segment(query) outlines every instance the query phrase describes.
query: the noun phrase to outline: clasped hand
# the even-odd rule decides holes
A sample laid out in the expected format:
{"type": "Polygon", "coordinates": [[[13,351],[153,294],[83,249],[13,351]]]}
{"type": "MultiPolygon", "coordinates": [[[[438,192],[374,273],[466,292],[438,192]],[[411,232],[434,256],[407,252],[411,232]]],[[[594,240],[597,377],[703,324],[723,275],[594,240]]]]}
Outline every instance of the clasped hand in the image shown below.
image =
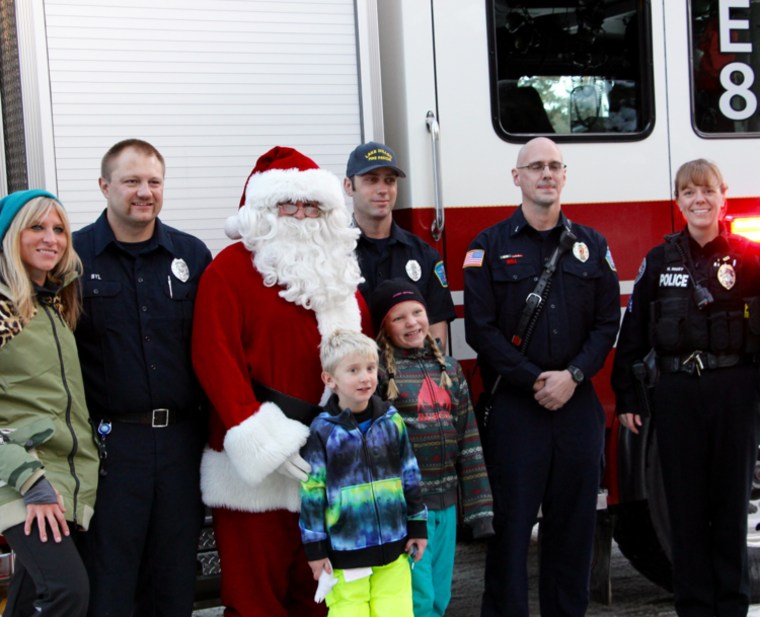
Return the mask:
{"type": "Polygon", "coordinates": [[[569,371],[563,370],[561,371],[545,371],[540,374],[533,385],[534,397],[537,402],[543,407],[553,411],[562,408],[573,395],[577,384],[573,379],[569,371]]]}

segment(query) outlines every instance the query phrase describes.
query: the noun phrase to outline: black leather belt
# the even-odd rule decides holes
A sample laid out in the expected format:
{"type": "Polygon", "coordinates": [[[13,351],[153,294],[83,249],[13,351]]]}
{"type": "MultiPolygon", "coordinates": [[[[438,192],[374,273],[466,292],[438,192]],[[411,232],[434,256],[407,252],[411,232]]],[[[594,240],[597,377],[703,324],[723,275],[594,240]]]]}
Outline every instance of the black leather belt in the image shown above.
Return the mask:
{"type": "Polygon", "coordinates": [[[288,418],[299,421],[309,427],[312,420],[321,412],[321,408],[318,406],[303,400],[283,393],[255,382],[252,382],[254,393],[259,402],[271,402],[277,405],[288,418]]]}
{"type": "Polygon", "coordinates": [[[104,416],[111,421],[147,425],[156,428],[164,428],[168,426],[176,424],[186,418],[186,414],[177,413],[177,411],[165,408],[158,408],[146,413],[112,414],[108,414],[104,416]]]}
{"type": "Polygon", "coordinates": [[[661,371],[666,372],[684,372],[690,374],[696,373],[699,375],[704,370],[712,370],[722,368],[732,367],[744,362],[745,356],[738,354],[716,354],[700,351],[695,351],[690,354],[682,356],[662,356],[658,358],[658,364],[661,371]]]}

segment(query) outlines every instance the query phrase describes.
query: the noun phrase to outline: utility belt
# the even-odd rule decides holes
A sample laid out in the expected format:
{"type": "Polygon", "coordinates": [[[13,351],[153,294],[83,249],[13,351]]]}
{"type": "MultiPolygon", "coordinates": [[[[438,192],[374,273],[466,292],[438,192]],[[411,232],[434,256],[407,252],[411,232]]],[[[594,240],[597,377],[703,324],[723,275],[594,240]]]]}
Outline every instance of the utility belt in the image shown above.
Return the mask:
{"type": "Polygon", "coordinates": [[[682,372],[700,375],[703,370],[712,370],[731,367],[741,364],[749,364],[755,362],[755,357],[750,355],[734,354],[716,354],[697,350],[688,355],[680,356],[662,356],[658,357],[658,366],[660,371],[669,373],[682,372]]]}
{"type": "Polygon", "coordinates": [[[288,418],[298,421],[310,427],[311,422],[322,410],[320,406],[286,394],[273,389],[256,382],[252,382],[253,391],[260,403],[269,402],[276,404],[288,418]]]}

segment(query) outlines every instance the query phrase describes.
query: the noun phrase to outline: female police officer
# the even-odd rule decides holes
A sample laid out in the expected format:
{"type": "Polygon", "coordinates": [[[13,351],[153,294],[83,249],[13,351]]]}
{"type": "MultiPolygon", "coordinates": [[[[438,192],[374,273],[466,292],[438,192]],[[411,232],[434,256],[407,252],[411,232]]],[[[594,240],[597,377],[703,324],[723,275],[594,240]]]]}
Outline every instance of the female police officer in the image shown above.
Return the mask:
{"type": "Polygon", "coordinates": [[[760,398],[755,360],[760,320],[760,245],[727,232],[721,221],[726,211],[726,185],[716,164],[702,159],[682,164],[675,177],[675,200],[688,225],[649,252],[642,263],[622,325],[612,379],[621,423],[636,434],[647,405],[640,404],[641,373],[634,368],[652,348],[656,351],[659,380],[653,391],[653,407],[672,537],[675,603],[678,616],[746,615],[750,596],[746,550],[747,510],[758,445],[760,398]]]}

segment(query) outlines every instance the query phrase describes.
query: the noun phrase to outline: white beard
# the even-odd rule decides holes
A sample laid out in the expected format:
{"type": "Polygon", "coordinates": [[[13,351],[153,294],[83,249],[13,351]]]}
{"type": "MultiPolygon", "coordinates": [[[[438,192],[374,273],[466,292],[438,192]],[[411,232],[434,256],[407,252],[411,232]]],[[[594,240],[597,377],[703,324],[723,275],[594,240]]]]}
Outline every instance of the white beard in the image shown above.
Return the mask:
{"type": "Polygon", "coordinates": [[[279,295],[284,299],[314,311],[317,315],[320,331],[324,337],[337,327],[361,330],[360,317],[355,297],[358,285],[362,280],[358,263],[354,251],[360,231],[349,226],[347,214],[341,211],[330,211],[315,219],[298,219],[291,217],[280,217],[270,210],[261,210],[246,218],[249,229],[243,229],[243,243],[253,254],[253,264],[262,276],[266,286],[282,285],[279,295]]]}

